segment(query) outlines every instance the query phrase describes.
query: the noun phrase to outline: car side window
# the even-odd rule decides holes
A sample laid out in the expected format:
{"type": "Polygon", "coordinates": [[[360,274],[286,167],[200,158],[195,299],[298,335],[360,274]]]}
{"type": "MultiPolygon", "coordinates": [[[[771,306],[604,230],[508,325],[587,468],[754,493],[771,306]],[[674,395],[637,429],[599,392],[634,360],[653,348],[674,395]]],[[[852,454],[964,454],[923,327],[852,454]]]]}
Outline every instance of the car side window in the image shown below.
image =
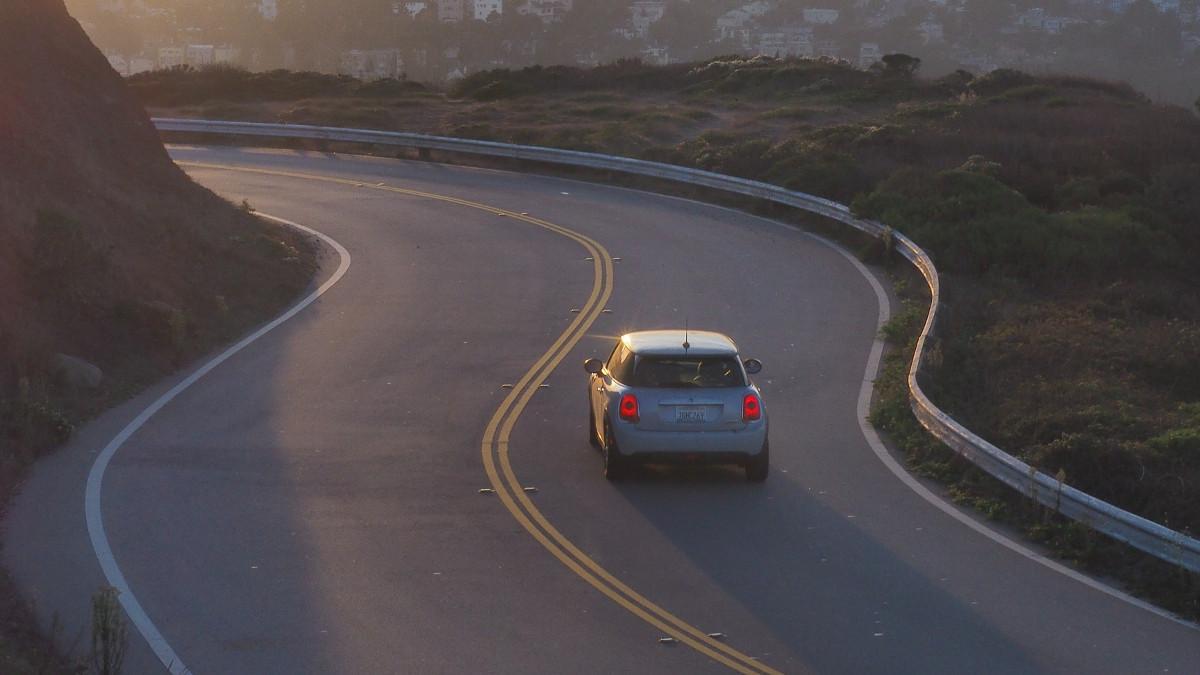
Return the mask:
{"type": "Polygon", "coordinates": [[[621,382],[626,383],[630,382],[633,371],[634,361],[634,353],[627,347],[623,343],[619,343],[612,354],[606,367],[613,378],[621,382]]]}

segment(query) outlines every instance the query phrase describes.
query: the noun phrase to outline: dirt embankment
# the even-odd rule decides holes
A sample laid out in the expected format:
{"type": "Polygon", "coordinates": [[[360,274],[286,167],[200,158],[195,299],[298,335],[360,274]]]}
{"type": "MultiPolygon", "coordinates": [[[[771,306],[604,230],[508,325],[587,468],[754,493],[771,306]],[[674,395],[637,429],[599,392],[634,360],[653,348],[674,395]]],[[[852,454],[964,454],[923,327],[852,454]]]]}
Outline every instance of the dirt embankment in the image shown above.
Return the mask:
{"type": "MultiPolygon", "coordinates": [[[[30,460],[64,441],[80,421],[279,311],[308,285],[315,267],[313,244],[296,234],[262,222],[197,185],[171,162],[142,108],[67,11],[62,0],[3,0],[0,4],[0,505],[30,460]]],[[[28,618],[0,582],[0,660],[6,673],[34,669],[42,656],[20,628],[28,618]]]]}

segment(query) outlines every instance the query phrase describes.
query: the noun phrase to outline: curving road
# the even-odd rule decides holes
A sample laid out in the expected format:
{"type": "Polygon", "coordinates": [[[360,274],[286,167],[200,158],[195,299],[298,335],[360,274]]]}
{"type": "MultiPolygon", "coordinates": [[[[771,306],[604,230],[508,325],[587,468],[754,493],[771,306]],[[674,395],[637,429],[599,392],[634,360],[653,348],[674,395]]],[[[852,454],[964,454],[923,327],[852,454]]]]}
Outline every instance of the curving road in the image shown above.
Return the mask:
{"type": "MultiPolygon", "coordinates": [[[[1031,555],[999,544],[920,496],[886,467],[864,436],[856,407],[885,299],[847,255],[807,234],[747,215],[672,198],[548,178],[412,162],[237,149],[175,148],[195,179],[232,199],[326,232],[353,254],[350,271],[316,303],[225,362],[158,412],[114,456],[104,478],[101,515],[113,555],[142,608],[187,667],[195,673],[619,672],[1016,673],[1185,673],[1200,664],[1200,632],[1051,569],[1031,555]],[[617,486],[602,480],[599,456],[586,443],[583,358],[603,354],[624,330],[678,325],[685,321],[735,335],[744,351],[768,364],[760,378],[772,416],[773,476],[759,487],[731,468],[648,469],[617,486]],[[525,385],[527,405],[508,412],[508,443],[487,436],[536,363],[545,363],[545,387],[525,385]],[[609,266],[587,259],[604,250],[621,260],[609,266]]],[[[98,450],[173,382],[167,382],[95,421],[61,452],[38,465],[6,517],[4,560],[44,617],[61,616],[67,643],[84,629],[89,596],[104,580],[84,522],[84,487],[98,450]]],[[[135,634],[126,672],[160,672],[164,666],[135,634]]]]}

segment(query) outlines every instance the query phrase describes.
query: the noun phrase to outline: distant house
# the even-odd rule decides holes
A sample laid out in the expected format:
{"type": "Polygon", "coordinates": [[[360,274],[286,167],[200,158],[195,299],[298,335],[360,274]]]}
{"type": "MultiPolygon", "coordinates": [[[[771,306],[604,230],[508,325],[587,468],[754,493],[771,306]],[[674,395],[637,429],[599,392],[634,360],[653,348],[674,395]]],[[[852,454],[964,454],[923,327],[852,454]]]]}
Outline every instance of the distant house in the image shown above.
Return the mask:
{"type": "Polygon", "coordinates": [[[128,75],[128,63],[126,59],[123,55],[116,53],[107,53],[106,57],[112,68],[119,74],[123,76],[128,75]]]}
{"type": "Polygon", "coordinates": [[[473,0],[473,18],[478,21],[486,21],[492,14],[500,15],[503,11],[503,4],[502,0],[473,0]]]}
{"type": "Polygon", "coordinates": [[[1044,9],[1040,8],[1032,8],[1015,16],[1015,21],[1017,26],[1023,28],[1036,31],[1042,31],[1046,13],[1044,9]]]}
{"type": "Polygon", "coordinates": [[[414,18],[429,7],[429,2],[422,0],[412,0],[408,1],[398,0],[393,0],[392,7],[393,14],[398,15],[404,13],[414,18]]]}
{"type": "Polygon", "coordinates": [[[645,37],[648,33],[650,26],[663,18],[666,8],[666,0],[635,0],[630,6],[632,30],[639,37],[645,37]]]}
{"type": "Polygon", "coordinates": [[[185,62],[185,54],[183,48],[170,46],[159,48],[158,53],[158,67],[161,69],[167,69],[182,66],[185,62]]]}
{"type": "Polygon", "coordinates": [[[754,17],[760,17],[766,14],[775,8],[775,4],[768,0],[756,0],[740,7],[740,8],[754,17]]]}
{"type": "Polygon", "coordinates": [[[1043,31],[1052,35],[1058,35],[1071,26],[1082,25],[1088,23],[1085,20],[1072,17],[1048,16],[1043,20],[1043,31]]]}
{"type": "Polygon", "coordinates": [[[364,80],[367,68],[367,56],[365,50],[347,50],[341,52],[339,56],[338,74],[353,77],[364,80]]]}
{"type": "Polygon", "coordinates": [[[741,43],[743,49],[750,49],[752,40],[754,36],[753,25],[755,19],[764,15],[775,6],[765,0],[757,0],[726,12],[716,19],[715,31],[720,40],[731,40],[741,43]]]}
{"type": "Polygon", "coordinates": [[[465,4],[466,0],[437,0],[438,17],[439,21],[446,22],[455,22],[462,21],[465,17],[465,4]]]}
{"type": "Polygon", "coordinates": [[[840,17],[840,11],[836,9],[814,9],[804,9],[802,13],[804,21],[811,24],[830,25],[836,23],[840,17]]]}
{"type": "Polygon", "coordinates": [[[986,73],[996,70],[999,66],[995,59],[985,54],[979,54],[969,53],[961,56],[958,60],[962,67],[973,72],[986,73]]]}
{"type": "Polygon", "coordinates": [[[859,52],[858,67],[865,70],[882,61],[883,54],[878,43],[861,43],[859,52]]]}
{"type": "Polygon", "coordinates": [[[215,48],[213,55],[213,63],[227,65],[235,63],[240,60],[241,50],[235,47],[229,46],[219,46],[215,48]]]}
{"type": "Polygon", "coordinates": [[[641,55],[643,61],[652,65],[667,65],[671,63],[668,47],[648,47],[642,50],[641,55]]]}
{"type": "Polygon", "coordinates": [[[777,30],[767,30],[759,33],[757,52],[761,55],[780,57],[811,57],[815,55],[815,47],[812,40],[813,28],[806,26],[797,26],[793,27],[787,27],[777,30]]]}
{"type": "Polygon", "coordinates": [[[944,27],[941,22],[931,19],[927,19],[917,26],[917,32],[921,37],[923,44],[939,43],[944,41],[944,27]]]}
{"type": "Polygon", "coordinates": [[[188,65],[195,67],[200,67],[213,64],[215,61],[215,47],[212,45],[187,45],[185,53],[185,60],[188,65]]]}
{"type": "Polygon", "coordinates": [[[367,79],[386,79],[399,77],[404,71],[404,60],[401,54],[401,50],[396,48],[373,50],[368,51],[369,65],[367,79]]]}
{"type": "Polygon", "coordinates": [[[573,0],[527,0],[517,7],[518,14],[538,16],[544,23],[551,23],[561,21],[573,8],[573,0]]]}
{"type": "Polygon", "coordinates": [[[749,49],[752,34],[751,23],[754,16],[743,8],[729,11],[717,19],[716,26],[720,40],[731,40],[740,43],[743,49],[749,49]]]}
{"type": "Polygon", "coordinates": [[[363,80],[372,80],[394,78],[403,73],[404,62],[399,49],[390,49],[366,50],[348,50],[340,53],[339,60],[338,73],[363,80]]]}
{"type": "Polygon", "coordinates": [[[256,7],[261,17],[267,21],[275,21],[278,16],[278,0],[258,0],[256,7]]]}
{"type": "Polygon", "coordinates": [[[837,42],[833,40],[823,40],[815,42],[815,52],[817,56],[833,59],[840,58],[841,49],[837,42]]]}
{"type": "Polygon", "coordinates": [[[1029,30],[1055,35],[1060,33],[1069,26],[1087,23],[1082,19],[1070,17],[1048,15],[1043,8],[1033,8],[1016,16],[1016,26],[1029,30]]]}
{"type": "Polygon", "coordinates": [[[1184,52],[1192,54],[1200,54],[1200,33],[1184,33],[1182,37],[1182,45],[1184,52]]]}
{"type": "Polygon", "coordinates": [[[134,57],[129,59],[128,68],[128,76],[136,75],[140,73],[152,71],[155,69],[155,61],[149,58],[141,57],[134,57]]]}

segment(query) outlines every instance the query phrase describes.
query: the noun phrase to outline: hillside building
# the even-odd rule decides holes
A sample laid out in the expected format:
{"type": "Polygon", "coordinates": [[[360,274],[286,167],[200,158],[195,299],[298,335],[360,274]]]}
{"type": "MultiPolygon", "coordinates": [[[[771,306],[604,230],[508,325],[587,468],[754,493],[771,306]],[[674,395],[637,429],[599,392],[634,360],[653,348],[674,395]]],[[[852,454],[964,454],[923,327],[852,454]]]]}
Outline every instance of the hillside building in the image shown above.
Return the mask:
{"type": "Polygon", "coordinates": [[[636,36],[644,38],[648,33],[650,26],[663,18],[666,8],[666,0],[635,0],[630,6],[632,31],[636,36]]]}
{"type": "Polygon", "coordinates": [[[437,9],[439,21],[446,22],[457,22],[462,21],[465,17],[465,8],[466,0],[437,0],[437,9]]]}
{"type": "Polygon", "coordinates": [[[477,21],[487,21],[493,14],[497,15],[501,15],[503,11],[503,4],[502,0],[474,0],[473,5],[473,18],[477,21]]]}
{"type": "Polygon", "coordinates": [[[277,19],[279,11],[278,8],[278,0],[258,0],[256,8],[260,15],[264,20],[273,22],[277,19]]]}
{"type": "Polygon", "coordinates": [[[215,47],[212,45],[187,45],[185,53],[185,61],[189,66],[196,67],[211,65],[215,62],[215,47]]]}
{"type": "Polygon", "coordinates": [[[161,69],[168,69],[184,65],[185,61],[185,56],[184,49],[179,47],[169,46],[167,47],[162,47],[158,49],[158,67],[161,69]]]}

